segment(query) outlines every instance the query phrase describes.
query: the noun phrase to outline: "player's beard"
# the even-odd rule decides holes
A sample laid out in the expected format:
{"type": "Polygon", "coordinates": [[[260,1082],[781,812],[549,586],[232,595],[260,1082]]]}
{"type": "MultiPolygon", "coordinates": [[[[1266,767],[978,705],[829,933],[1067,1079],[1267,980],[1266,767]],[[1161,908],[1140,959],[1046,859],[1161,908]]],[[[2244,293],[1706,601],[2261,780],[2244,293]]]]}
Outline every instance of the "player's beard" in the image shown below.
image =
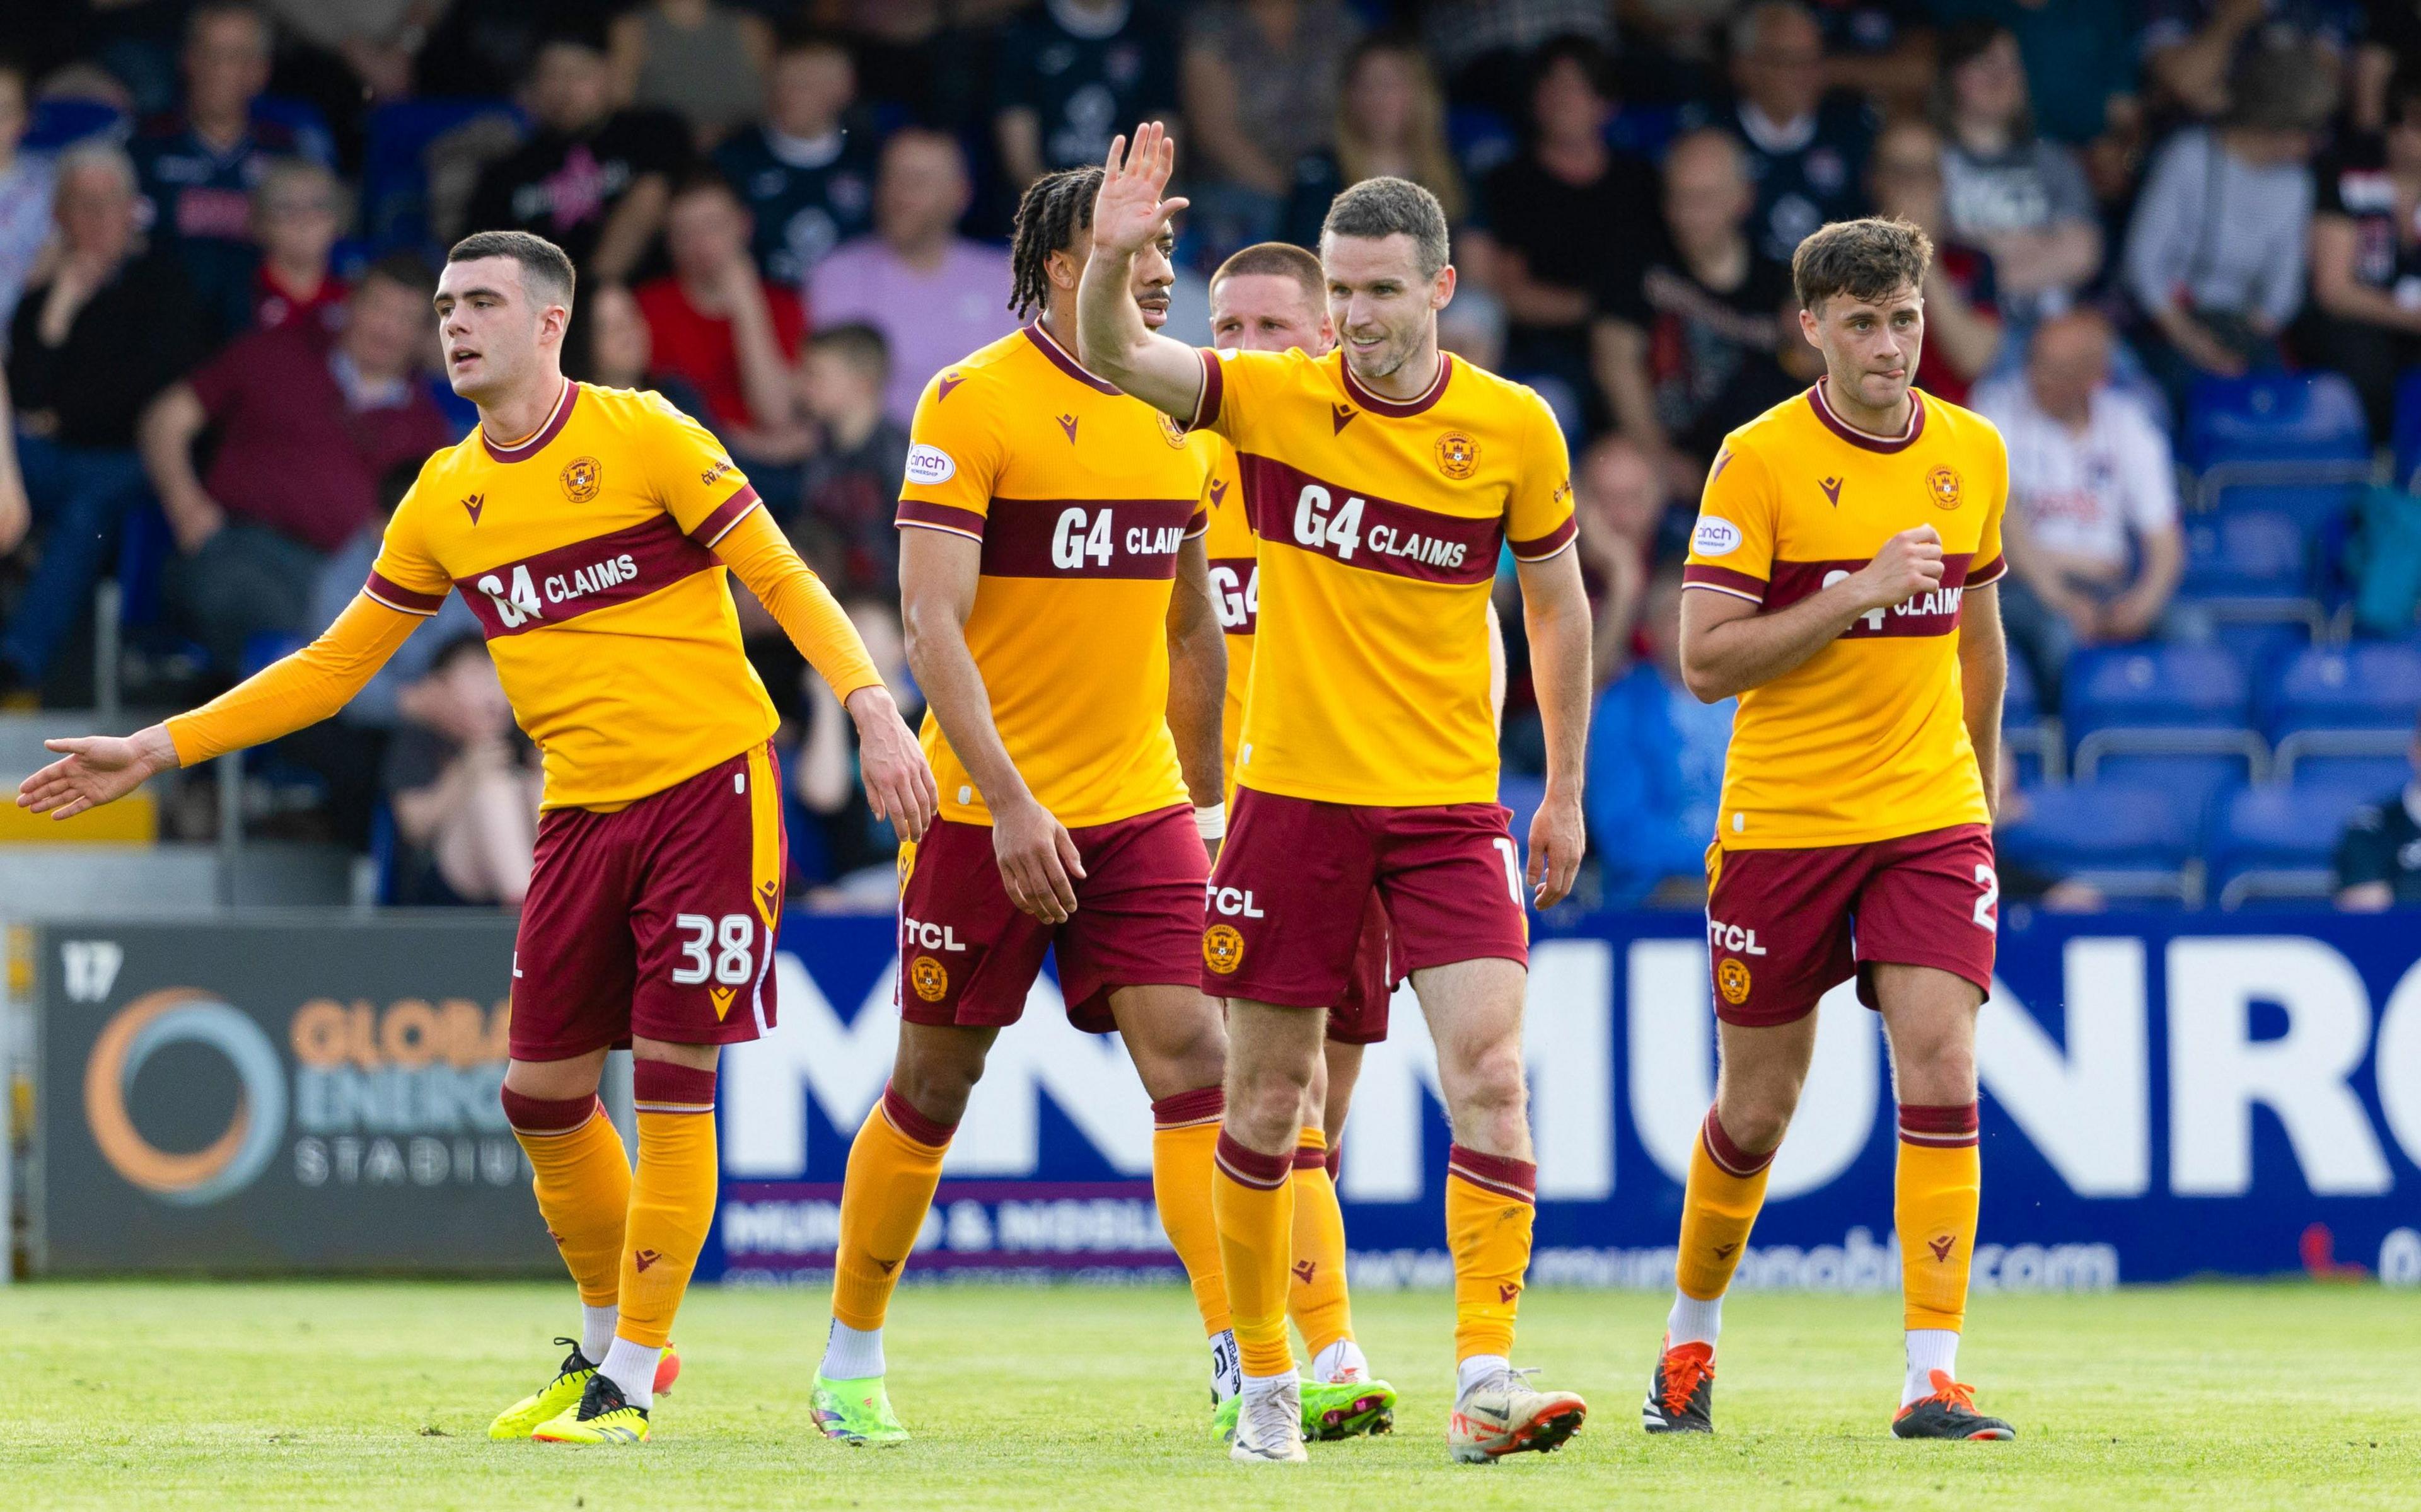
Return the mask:
{"type": "Polygon", "coordinates": [[[1421,331],[1417,325],[1408,331],[1388,331],[1386,339],[1373,358],[1360,358],[1350,335],[1343,338],[1347,359],[1355,378],[1367,383],[1383,381],[1399,369],[1420,347],[1421,331]]]}

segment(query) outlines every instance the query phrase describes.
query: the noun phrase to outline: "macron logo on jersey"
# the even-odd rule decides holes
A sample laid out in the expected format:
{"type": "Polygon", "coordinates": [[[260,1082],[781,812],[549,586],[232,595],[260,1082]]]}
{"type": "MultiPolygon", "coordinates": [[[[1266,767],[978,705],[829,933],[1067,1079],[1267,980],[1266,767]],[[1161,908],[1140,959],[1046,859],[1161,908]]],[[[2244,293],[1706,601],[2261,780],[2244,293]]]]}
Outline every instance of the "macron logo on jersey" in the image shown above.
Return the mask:
{"type": "Polygon", "coordinates": [[[906,457],[905,475],[908,482],[929,485],[945,482],[956,475],[956,461],[950,454],[936,446],[922,443],[911,445],[906,457]]]}

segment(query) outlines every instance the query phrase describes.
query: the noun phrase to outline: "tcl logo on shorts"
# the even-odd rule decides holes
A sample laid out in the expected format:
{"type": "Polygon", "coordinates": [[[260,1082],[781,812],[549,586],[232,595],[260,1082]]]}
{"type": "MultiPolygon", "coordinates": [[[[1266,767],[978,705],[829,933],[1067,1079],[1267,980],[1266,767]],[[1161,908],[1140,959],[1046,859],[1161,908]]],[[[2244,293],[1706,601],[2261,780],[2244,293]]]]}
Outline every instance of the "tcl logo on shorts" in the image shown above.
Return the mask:
{"type": "Polygon", "coordinates": [[[1709,942],[1712,948],[1747,956],[1764,956],[1768,951],[1758,943],[1757,930],[1709,919],[1709,942]]]}
{"type": "Polygon", "coordinates": [[[1210,911],[1224,915],[1255,918],[1265,917],[1264,912],[1256,905],[1252,890],[1212,885],[1206,888],[1206,905],[1210,911]]]}
{"type": "Polygon", "coordinates": [[[908,944],[927,950],[963,952],[967,947],[956,939],[953,927],[945,924],[932,924],[902,916],[902,937],[908,944]]]}

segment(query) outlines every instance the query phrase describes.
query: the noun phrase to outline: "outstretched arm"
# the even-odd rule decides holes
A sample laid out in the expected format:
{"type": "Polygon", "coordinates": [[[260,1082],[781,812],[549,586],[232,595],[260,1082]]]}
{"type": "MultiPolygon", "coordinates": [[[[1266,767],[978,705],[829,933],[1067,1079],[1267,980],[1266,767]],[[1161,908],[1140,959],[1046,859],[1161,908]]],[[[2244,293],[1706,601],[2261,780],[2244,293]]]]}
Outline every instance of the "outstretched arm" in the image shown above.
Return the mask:
{"type": "Polygon", "coordinates": [[[1190,202],[1183,198],[1162,199],[1173,166],[1174,148],[1159,122],[1139,125],[1131,152],[1123,135],[1113,141],[1094,209],[1091,251],[1079,285],[1078,357],[1091,372],[1188,425],[1197,416],[1204,379],[1198,350],[1148,330],[1132,293],[1132,260],[1143,248],[1165,235],[1170,220],[1190,202]]]}
{"type": "Polygon", "coordinates": [[[861,772],[870,808],[878,818],[887,819],[901,841],[920,839],[938,807],[938,788],[922,751],[872,663],[857,631],[821,580],[806,566],[763,507],[751,509],[714,543],[713,551],[758,599],[848,709],[859,731],[861,772]]]}
{"type": "Polygon", "coordinates": [[[46,740],[46,747],[63,757],[24,779],[18,791],[18,805],[63,819],[124,796],[155,774],[280,738],[333,715],[376,674],[424,616],[397,610],[363,593],[312,644],[269,666],[200,709],[124,737],[86,737],[46,740]]]}

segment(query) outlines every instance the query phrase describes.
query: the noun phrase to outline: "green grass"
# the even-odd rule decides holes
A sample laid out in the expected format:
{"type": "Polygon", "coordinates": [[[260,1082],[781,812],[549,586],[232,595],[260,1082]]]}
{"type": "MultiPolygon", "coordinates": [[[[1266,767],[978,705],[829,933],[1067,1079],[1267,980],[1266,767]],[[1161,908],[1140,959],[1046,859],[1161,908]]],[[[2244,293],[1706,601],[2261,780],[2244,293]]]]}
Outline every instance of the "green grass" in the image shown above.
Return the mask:
{"type": "Polygon", "coordinates": [[[1598,1415],[1565,1452],[1456,1468],[1444,1456],[1450,1304],[1436,1293],[1358,1298],[1359,1336],[1404,1398],[1393,1437],[1316,1447],[1308,1469],[1231,1466],[1206,1434],[1203,1354],[1181,1292],[912,1288],[895,1306],[889,1341],[894,1400],[918,1439],[897,1450],[850,1449],[817,1439],[803,1413],[824,1319],[820,1294],[704,1290],[689,1299],[677,1333],[687,1366],[644,1449],[586,1452],[486,1441],[488,1418],[545,1376],[572,1310],[565,1286],[400,1284],[41,1284],[0,1291],[0,1507],[640,1508],[1287,1508],[1921,1507],[1932,1512],[2026,1507],[2410,1508],[2421,1503],[2421,1299],[2371,1287],[2195,1286],[2079,1297],[1992,1297],[1975,1307],[1961,1370],[2023,1433],[2011,1445],[1899,1443],[1885,1432],[1899,1372],[1897,1299],[1743,1294],[1729,1306],[1715,1439],[1648,1440],[1635,1425],[1663,1302],[1639,1295],[1542,1291],[1524,1297],[1520,1360],[1590,1398],[1598,1415]]]}

